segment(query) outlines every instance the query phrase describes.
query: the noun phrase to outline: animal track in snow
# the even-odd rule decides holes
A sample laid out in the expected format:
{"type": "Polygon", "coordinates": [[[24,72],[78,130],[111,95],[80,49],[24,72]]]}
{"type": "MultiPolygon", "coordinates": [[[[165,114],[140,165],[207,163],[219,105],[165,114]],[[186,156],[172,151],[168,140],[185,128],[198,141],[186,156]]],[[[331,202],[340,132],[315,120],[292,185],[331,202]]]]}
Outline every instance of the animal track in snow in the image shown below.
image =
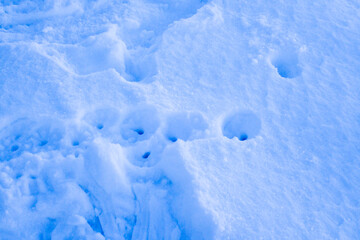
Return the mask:
{"type": "Polygon", "coordinates": [[[171,136],[169,136],[168,139],[169,140],[172,142],[176,142],[177,141],[177,137],[171,136]]]}
{"type": "Polygon", "coordinates": [[[128,144],[126,148],[128,160],[134,165],[140,167],[147,167],[147,168],[155,166],[161,159],[163,154],[164,149],[167,147],[168,142],[159,135],[160,134],[155,134],[154,136],[148,139],[143,141],[139,141],[128,144]]]}
{"type": "Polygon", "coordinates": [[[86,114],[83,118],[87,123],[99,130],[106,131],[107,131],[116,124],[117,120],[121,117],[117,109],[111,108],[100,108],[86,114]]]}
{"type": "Polygon", "coordinates": [[[14,145],[11,147],[11,151],[14,152],[18,150],[19,148],[19,146],[18,145],[14,145]]]}
{"type": "Polygon", "coordinates": [[[168,140],[172,142],[176,142],[179,139],[186,141],[202,137],[203,133],[208,127],[208,125],[204,118],[200,113],[194,112],[184,112],[180,113],[175,113],[171,115],[167,118],[165,130],[165,135],[168,140]]]}
{"type": "MultiPolygon", "coordinates": [[[[124,41],[128,48],[128,54],[125,58],[125,79],[132,82],[136,82],[145,81],[157,74],[157,67],[155,55],[157,42],[159,42],[164,31],[173,23],[181,19],[188,18],[195,14],[199,8],[206,4],[206,1],[193,1],[187,0],[178,2],[145,0],[142,3],[142,13],[140,19],[138,12],[136,18],[132,19],[132,14],[131,9],[128,13],[128,15],[124,22],[129,22],[129,26],[125,24],[122,31],[126,31],[128,37],[124,39],[124,41]]],[[[129,5],[131,8],[131,1],[129,5]]]]}
{"type": "Polygon", "coordinates": [[[125,72],[127,76],[124,78],[128,80],[128,81],[135,82],[139,82],[148,79],[157,74],[157,66],[155,57],[153,51],[152,51],[148,49],[140,49],[142,50],[132,51],[133,53],[129,56],[125,58],[125,72]]]}
{"type": "Polygon", "coordinates": [[[150,156],[151,152],[145,152],[142,157],[142,158],[146,159],[150,156]]]}
{"type": "Polygon", "coordinates": [[[118,73],[123,74],[125,69],[125,65],[124,58],[126,51],[126,46],[117,35],[117,27],[111,26],[108,30],[104,32],[97,35],[91,36],[78,44],[74,45],[61,45],[57,47],[59,52],[64,52],[66,57],[67,62],[73,67],[75,72],[82,75],[90,74],[96,72],[103,71],[107,69],[111,68],[115,69],[118,73]]]}
{"type": "Polygon", "coordinates": [[[253,113],[249,111],[240,111],[232,114],[226,117],[223,123],[222,132],[223,130],[223,135],[228,138],[231,139],[235,137],[239,139],[241,141],[245,141],[249,139],[251,139],[257,136],[261,128],[261,122],[259,118],[253,113]]]}
{"type": "MultiPolygon", "coordinates": [[[[113,142],[120,142],[121,140],[120,125],[120,121],[121,117],[120,113],[116,108],[108,107],[100,108],[93,111],[89,112],[84,115],[83,120],[88,123],[92,131],[96,131],[101,137],[107,138],[113,142]]],[[[75,135],[73,141],[77,140],[75,135]]],[[[81,135],[79,130],[77,135],[81,135]]]]}
{"type": "Polygon", "coordinates": [[[123,121],[121,127],[121,134],[123,139],[131,143],[134,143],[138,141],[143,141],[148,139],[155,133],[159,126],[160,122],[157,114],[157,110],[151,106],[143,106],[134,109],[129,112],[123,121]]]}
{"type": "Polygon", "coordinates": [[[65,127],[58,121],[48,119],[50,120],[39,120],[41,125],[35,131],[37,140],[40,147],[44,147],[52,149],[58,149],[61,143],[60,142],[62,139],[65,133],[65,127]]]}
{"type": "Polygon", "coordinates": [[[63,124],[59,121],[53,119],[47,118],[40,118],[36,120],[32,120],[25,118],[21,118],[23,119],[18,119],[12,122],[6,127],[0,131],[0,161],[9,160],[19,156],[25,151],[34,153],[47,150],[58,149],[60,145],[64,135],[65,131],[63,124]]]}
{"type": "MultiPolygon", "coordinates": [[[[27,161],[28,157],[41,160],[48,167],[46,171],[42,171],[44,165],[33,163],[39,168],[38,175],[28,176],[21,171],[17,173],[18,181],[25,181],[27,193],[31,198],[29,205],[35,211],[43,202],[44,197],[52,197],[56,188],[62,187],[64,183],[57,182],[57,178],[64,174],[69,180],[69,189],[64,192],[64,197],[77,196],[66,200],[72,203],[91,203],[97,210],[92,212],[91,207],[86,206],[86,214],[80,213],[73,226],[65,226],[66,222],[62,221],[57,215],[47,219],[43,229],[39,235],[45,237],[54,236],[60,238],[71,235],[69,229],[74,228],[86,231],[93,234],[112,237],[111,234],[120,234],[113,237],[118,240],[118,235],[127,239],[132,239],[147,236],[154,239],[176,237],[174,239],[189,238],[194,222],[207,217],[189,189],[190,184],[181,182],[191,180],[185,168],[181,169],[181,174],[170,175],[184,164],[181,156],[173,153],[179,146],[170,143],[180,138],[185,141],[202,137],[208,125],[201,113],[188,112],[174,113],[169,116],[164,126],[165,133],[159,130],[160,124],[159,115],[155,107],[146,105],[133,108],[129,111],[120,112],[115,108],[99,108],[86,114],[80,119],[70,119],[56,120],[49,118],[41,118],[32,120],[22,119],[15,121],[1,131],[0,148],[6,145],[8,161],[27,161]],[[77,188],[76,176],[84,170],[89,171],[83,183],[92,187],[88,190],[84,187],[77,188]],[[178,204],[185,200],[194,213],[190,217],[182,215],[178,204]],[[125,208],[127,213],[116,212],[109,203],[115,203],[125,208]],[[171,164],[177,165],[174,170],[167,173],[163,172],[171,158],[171,164]],[[97,201],[96,197],[107,194],[110,200],[97,201]],[[182,199],[174,201],[171,197],[174,191],[182,199]],[[36,153],[41,151],[45,154],[20,155],[26,151],[36,153]],[[155,216],[163,220],[158,223],[147,216],[155,216]],[[115,189],[111,186],[115,182],[117,186],[121,185],[125,189],[115,189]],[[123,195],[128,186],[134,189],[130,191],[123,195]],[[169,134],[168,139],[163,137],[163,133],[169,134]],[[174,209],[179,213],[175,214],[168,209],[174,209]],[[107,216],[109,212],[114,212],[114,216],[107,216]],[[40,176],[39,172],[49,175],[40,176]],[[81,188],[86,194],[79,193],[81,188]],[[186,192],[181,191],[186,186],[186,192]],[[127,179],[127,174],[132,175],[127,179]],[[93,197],[89,192],[93,191],[93,197]],[[132,201],[136,206],[132,207],[132,201]],[[60,231],[66,228],[66,232],[60,231]]],[[[201,223],[196,229],[205,235],[206,223],[204,228],[201,223]]],[[[78,230],[76,237],[82,236],[78,230]]],[[[211,222],[210,218],[204,222],[211,222]]],[[[56,206],[62,209],[63,205],[56,206]]]]}
{"type": "Polygon", "coordinates": [[[272,59],[272,63],[275,68],[276,68],[279,75],[284,78],[293,78],[298,77],[301,73],[301,69],[299,66],[298,57],[295,51],[290,50],[286,52],[285,53],[286,49],[285,51],[278,54],[272,59]]]}
{"type": "Polygon", "coordinates": [[[144,134],[144,130],[142,129],[135,129],[134,131],[139,135],[143,135],[144,134]]]}

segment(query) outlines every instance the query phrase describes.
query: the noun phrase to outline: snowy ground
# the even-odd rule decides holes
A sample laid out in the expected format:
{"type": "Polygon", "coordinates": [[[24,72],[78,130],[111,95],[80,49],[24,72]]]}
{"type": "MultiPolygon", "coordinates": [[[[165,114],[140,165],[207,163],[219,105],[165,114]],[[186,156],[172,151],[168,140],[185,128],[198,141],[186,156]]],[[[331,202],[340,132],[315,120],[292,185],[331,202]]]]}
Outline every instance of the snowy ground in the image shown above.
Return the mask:
{"type": "Polygon", "coordinates": [[[116,1],[94,0],[1,0],[0,5],[0,239],[196,239],[360,239],[360,2],[355,0],[313,1],[181,0],[177,1],[153,0],[122,0],[116,1]]]}

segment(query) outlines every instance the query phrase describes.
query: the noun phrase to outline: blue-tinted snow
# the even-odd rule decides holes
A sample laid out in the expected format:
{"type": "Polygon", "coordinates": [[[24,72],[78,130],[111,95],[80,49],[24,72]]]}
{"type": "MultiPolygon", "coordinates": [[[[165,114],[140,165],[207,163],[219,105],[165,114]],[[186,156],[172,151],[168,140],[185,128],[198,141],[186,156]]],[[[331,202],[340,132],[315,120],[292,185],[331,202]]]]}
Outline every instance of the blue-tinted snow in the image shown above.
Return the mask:
{"type": "Polygon", "coordinates": [[[254,239],[360,239],[360,47],[360,3],[356,1],[267,1],[223,0],[201,1],[132,0],[114,1],[94,0],[26,1],[4,0],[0,5],[0,239],[254,239]]]}

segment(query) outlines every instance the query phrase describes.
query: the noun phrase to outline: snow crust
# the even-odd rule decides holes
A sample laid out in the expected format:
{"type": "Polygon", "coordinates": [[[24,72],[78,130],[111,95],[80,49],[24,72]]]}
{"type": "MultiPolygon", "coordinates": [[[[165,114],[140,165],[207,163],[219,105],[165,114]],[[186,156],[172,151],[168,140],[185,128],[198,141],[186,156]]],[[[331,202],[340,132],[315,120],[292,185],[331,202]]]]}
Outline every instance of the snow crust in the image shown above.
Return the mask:
{"type": "Polygon", "coordinates": [[[24,0],[4,0],[0,5],[0,239],[246,239],[360,239],[360,79],[360,3],[356,1],[309,1],[181,0],[177,1],[153,0],[110,1],[100,0],[24,0]]]}

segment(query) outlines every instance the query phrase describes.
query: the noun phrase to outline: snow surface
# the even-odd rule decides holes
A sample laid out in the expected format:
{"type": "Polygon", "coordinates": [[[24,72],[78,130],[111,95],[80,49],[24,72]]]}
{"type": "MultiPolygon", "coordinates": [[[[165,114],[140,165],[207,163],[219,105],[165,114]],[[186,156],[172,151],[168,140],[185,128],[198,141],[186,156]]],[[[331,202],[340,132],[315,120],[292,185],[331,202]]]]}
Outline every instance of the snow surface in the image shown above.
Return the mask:
{"type": "Polygon", "coordinates": [[[116,1],[92,0],[1,0],[0,8],[0,239],[268,239],[360,239],[360,2],[355,0],[314,1],[180,0],[176,1],[154,0],[122,0],[116,1]]]}

